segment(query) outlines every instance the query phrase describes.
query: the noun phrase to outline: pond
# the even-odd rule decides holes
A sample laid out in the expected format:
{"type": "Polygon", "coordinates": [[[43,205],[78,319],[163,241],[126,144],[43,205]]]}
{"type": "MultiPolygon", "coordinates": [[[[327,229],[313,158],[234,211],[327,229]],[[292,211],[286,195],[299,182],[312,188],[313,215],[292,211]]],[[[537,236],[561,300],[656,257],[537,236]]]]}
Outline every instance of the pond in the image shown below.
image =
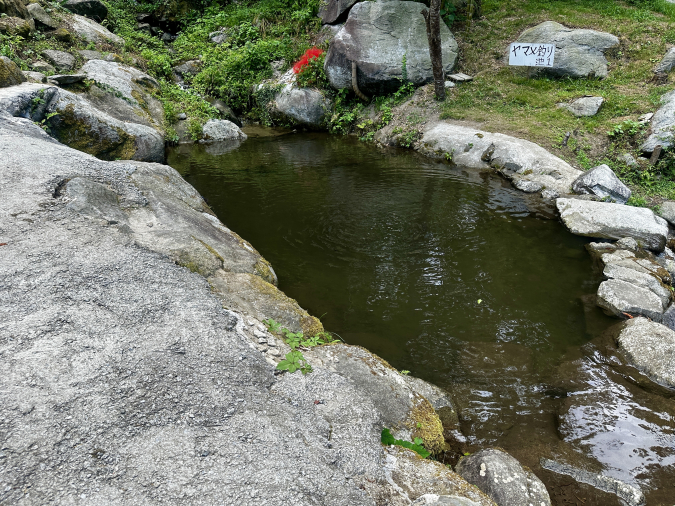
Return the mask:
{"type": "Polygon", "coordinates": [[[336,138],[323,134],[257,135],[240,144],[184,145],[169,149],[168,162],[205,197],[221,221],[256,247],[274,266],[281,289],[348,343],[362,345],[396,367],[447,389],[454,395],[469,450],[498,444],[535,470],[552,492],[554,504],[568,504],[567,498],[582,493],[595,504],[617,504],[613,496],[595,492],[589,487],[563,488],[571,480],[539,468],[539,457],[553,458],[641,486],[655,505],[675,479],[675,405],[669,396],[647,391],[612,366],[613,361],[598,352],[604,331],[616,323],[595,306],[593,298],[600,280],[584,247],[588,240],[568,233],[550,208],[539,199],[519,192],[496,175],[435,162],[408,151],[379,149],[350,138],[336,138]]]}

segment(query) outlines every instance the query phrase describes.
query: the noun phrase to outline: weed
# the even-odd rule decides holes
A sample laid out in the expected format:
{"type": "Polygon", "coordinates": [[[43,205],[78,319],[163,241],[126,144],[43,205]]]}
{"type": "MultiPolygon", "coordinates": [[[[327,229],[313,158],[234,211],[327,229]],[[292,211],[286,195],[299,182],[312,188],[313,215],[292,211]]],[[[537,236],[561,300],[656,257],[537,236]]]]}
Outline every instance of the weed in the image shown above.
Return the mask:
{"type": "Polygon", "coordinates": [[[646,125],[642,123],[636,121],[630,120],[626,120],[616,125],[615,125],[613,129],[607,132],[607,135],[611,138],[617,139],[625,136],[632,137],[640,133],[646,129],[646,125]]]}
{"type": "Polygon", "coordinates": [[[276,369],[283,371],[288,371],[289,373],[293,373],[299,370],[304,374],[312,372],[312,367],[307,362],[301,352],[297,351],[291,351],[290,353],[286,354],[285,359],[280,361],[276,369]]]}
{"type": "Polygon", "coordinates": [[[287,354],[286,359],[281,361],[277,366],[277,370],[287,370],[291,373],[300,370],[304,375],[312,371],[312,369],[298,348],[309,348],[318,346],[329,343],[334,341],[333,337],[327,332],[322,332],[306,339],[303,332],[294,333],[285,328],[279,323],[271,319],[263,321],[271,333],[283,335],[284,342],[292,349],[291,353],[287,354]]]}

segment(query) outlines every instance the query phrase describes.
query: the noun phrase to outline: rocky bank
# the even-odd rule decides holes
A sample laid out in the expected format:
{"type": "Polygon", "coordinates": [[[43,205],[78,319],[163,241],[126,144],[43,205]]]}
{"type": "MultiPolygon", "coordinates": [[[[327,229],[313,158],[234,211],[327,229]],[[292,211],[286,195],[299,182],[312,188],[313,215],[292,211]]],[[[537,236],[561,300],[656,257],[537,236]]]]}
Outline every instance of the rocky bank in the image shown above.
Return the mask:
{"type": "Polygon", "coordinates": [[[489,505],[493,502],[445,466],[420,458],[412,451],[380,444],[381,428],[390,427],[398,437],[422,436],[431,444],[443,445],[443,424],[420,389],[374,355],[362,349],[340,344],[305,353],[315,370],[310,374],[275,374],[275,364],[288,349],[260,323],[270,316],[295,329],[320,328],[320,324],[275,288],[275,273],[255,249],[215,218],[199,195],[170,166],[134,161],[106,162],[58,143],[30,120],[4,113],[0,116],[0,313],[1,406],[0,501],[9,504],[71,503],[76,504],[408,504],[424,494],[459,496],[467,504],[489,505]]]}

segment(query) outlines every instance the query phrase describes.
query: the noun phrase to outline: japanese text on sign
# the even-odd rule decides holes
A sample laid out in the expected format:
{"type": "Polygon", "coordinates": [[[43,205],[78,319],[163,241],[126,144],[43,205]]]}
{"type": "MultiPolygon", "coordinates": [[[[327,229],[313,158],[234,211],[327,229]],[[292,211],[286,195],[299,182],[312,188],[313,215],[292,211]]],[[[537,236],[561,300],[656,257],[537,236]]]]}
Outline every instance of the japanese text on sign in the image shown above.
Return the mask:
{"type": "Polygon", "coordinates": [[[509,54],[509,65],[516,66],[549,67],[553,66],[555,51],[555,44],[514,43],[510,45],[509,54]]]}

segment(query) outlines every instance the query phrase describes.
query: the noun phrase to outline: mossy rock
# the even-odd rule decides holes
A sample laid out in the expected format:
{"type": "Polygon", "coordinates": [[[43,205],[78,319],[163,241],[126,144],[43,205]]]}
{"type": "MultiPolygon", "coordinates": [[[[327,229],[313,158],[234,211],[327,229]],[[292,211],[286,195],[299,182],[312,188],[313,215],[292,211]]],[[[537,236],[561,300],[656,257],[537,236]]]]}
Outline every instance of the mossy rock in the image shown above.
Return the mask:
{"type": "Polygon", "coordinates": [[[58,114],[47,122],[51,134],[61,142],[75,149],[92,155],[103,160],[113,160],[120,159],[125,160],[132,159],[136,151],[135,138],[120,128],[112,126],[108,129],[92,125],[89,119],[79,114],[73,104],[68,104],[65,108],[59,109],[58,114]]]}
{"type": "Polygon", "coordinates": [[[73,36],[71,32],[64,28],[59,28],[49,33],[51,37],[59,41],[69,43],[73,41],[73,36]]]}
{"type": "Polygon", "coordinates": [[[16,85],[26,81],[26,79],[21,70],[15,63],[5,56],[0,56],[0,87],[6,87],[16,85]]]}
{"type": "Polygon", "coordinates": [[[0,33],[20,36],[27,39],[35,29],[34,21],[31,19],[30,21],[16,17],[7,16],[9,17],[0,18],[0,33]]]}

